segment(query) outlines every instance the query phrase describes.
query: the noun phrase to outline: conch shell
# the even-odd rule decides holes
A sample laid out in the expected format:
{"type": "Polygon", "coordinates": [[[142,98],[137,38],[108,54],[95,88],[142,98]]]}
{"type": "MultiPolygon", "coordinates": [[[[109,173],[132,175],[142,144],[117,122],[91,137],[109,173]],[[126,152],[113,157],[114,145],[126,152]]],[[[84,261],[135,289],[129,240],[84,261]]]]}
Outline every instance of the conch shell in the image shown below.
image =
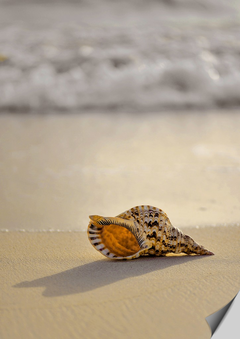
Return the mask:
{"type": "Polygon", "coordinates": [[[198,244],[190,237],[184,234],[178,229],[173,227],[166,213],[155,207],[144,205],[131,208],[115,217],[106,217],[95,215],[89,216],[90,220],[88,227],[88,238],[95,249],[108,258],[113,259],[134,259],[139,257],[148,255],[155,256],[162,256],[168,253],[180,253],[204,255],[212,255],[213,253],[209,251],[202,246],[198,244]]]}

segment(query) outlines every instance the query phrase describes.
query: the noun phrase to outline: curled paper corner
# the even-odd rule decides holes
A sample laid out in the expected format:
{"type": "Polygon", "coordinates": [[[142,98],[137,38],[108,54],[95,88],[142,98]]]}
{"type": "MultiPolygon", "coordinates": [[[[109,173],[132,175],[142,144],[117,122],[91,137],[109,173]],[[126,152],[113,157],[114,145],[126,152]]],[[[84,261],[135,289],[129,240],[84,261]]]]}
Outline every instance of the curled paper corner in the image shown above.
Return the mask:
{"type": "Polygon", "coordinates": [[[222,308],[216,312],[206,317],[206,320],[212,332],[211,337],[211,339],[213,335],[223,321],[232,304],[234,300],[237,296],[239,294],[240,297],[240,293],[238,293],[232,300],[222,308]]]}

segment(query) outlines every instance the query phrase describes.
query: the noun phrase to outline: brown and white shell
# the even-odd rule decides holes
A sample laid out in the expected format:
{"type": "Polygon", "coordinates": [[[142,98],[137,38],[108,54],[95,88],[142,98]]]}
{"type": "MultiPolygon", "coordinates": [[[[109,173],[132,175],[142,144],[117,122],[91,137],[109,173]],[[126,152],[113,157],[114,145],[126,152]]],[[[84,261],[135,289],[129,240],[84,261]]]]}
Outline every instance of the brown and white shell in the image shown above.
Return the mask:
{"type": "Polygon", "coordinates": [[[147,205],[142,205],[131,208],[115,217],[104,217],[96,215],[89,216],[90,222],[88,226],[88,237],[94,248],[108,258],[113,259],[132,259],[147,255],[156,256],[162,256],[168,253],[180,253],[204,255],[212,255],[213,253],[209,251],[202,246],[198,244],[190,237],[184,234],[178,229],[173,227],[167,215],[160,209],[147,205]]]}

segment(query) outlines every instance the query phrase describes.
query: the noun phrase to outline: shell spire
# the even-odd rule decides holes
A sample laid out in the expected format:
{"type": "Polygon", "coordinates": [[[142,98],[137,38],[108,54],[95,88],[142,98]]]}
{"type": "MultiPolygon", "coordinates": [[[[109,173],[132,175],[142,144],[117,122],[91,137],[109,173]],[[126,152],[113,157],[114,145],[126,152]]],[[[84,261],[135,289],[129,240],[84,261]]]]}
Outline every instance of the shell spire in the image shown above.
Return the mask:
{"type": "Polygon", "coordinates": [[[194,241],[191,237],[182,233],[179,229],[175,228],[176,231],[177,229],[177,234],[176,238],[177,238],[176,242],[176,246],[173,245],[173,249],[174,249],[173,253],[184,253],[189,254],[208,255],[213,255],[213,253],[204,248],[202,245],[200,245],[194,241]]]}
{"type": "Polygon", "coordinates": [[[162,256],[168,253],[181,253],[203,255],[212,255],[213,253],[209,251],[202,246],[198,244],[189,236],[184,234],[177,228],[173,227],[166,213],[155,207],[143,205],[129,209],[115,217],[104,217],[96,215],[90,216],[90,222],[88,226],[88,237],[92,245],[105,256],[112,259],[132,259],[147,255],[158,256],[162,256]]]}

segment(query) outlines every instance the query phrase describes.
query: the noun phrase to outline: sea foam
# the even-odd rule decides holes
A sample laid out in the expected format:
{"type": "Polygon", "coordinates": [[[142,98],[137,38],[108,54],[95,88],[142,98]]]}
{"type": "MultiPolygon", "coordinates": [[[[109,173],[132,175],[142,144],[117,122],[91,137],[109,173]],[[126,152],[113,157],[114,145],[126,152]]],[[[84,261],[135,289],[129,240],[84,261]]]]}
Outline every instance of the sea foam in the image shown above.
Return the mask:
{"type": "MultiPolygon", "coordinates": [[[[33,18],[26,16],[24,21],[11,21],[10,10],[17,11],[16,2],[2,2],[2,9],[7,11],[6,20],[1,23],[0,48],[0,110],[44,111],[53,110],[74,110],[99,109],[115,111],[122,110],[141,111],[175,109],[203,109],[227,107],[239,107],[240,103],[240,32],[239,9],[234,1],[177,1],[149,1],[147,8],[143,1],[111,2],[102,0],[98,3],[94,1],[77,3],[73,1],[59,3],[57,11],[54,1],[47,5],[37,2],[25,5],[32,10],[33,18]],[[33,22],[36,10],[42,20],[33,22]],[[62,10],[65,14],[65,21],[60,22],[62,10]],[[45,14],[49,21],[43,20],[45,14]]],[[[25,0],[20,3],[24,6],[25,0]]]]}

